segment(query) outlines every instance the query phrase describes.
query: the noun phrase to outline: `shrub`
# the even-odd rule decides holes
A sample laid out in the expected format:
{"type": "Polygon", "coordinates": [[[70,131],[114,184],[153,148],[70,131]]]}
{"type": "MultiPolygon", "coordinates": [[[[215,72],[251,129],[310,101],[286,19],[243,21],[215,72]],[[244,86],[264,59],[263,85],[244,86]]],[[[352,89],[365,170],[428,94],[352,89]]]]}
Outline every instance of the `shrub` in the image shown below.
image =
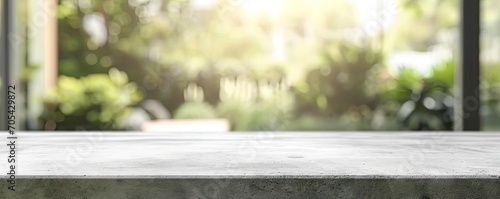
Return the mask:
{"type": "Polygon", "coordinates": [[[214,108],[210,105],[206,103],[202,102],[189,102],[184,104],[176,111],[174,115],[174,119],[210,119],[217,118],[217,114],[214,108]]]}
{"type": "Polygon", "coordinates": [[[276,94],[270,98],[266,99],[259,99],[255,101],[250,101],[234,99],[221,102],[217,108],[218,115],[223,118],[227,118],[230,121],[232,129],[238,131],[277,131],[282,129],[284,125],[288,123],[291,117],[291,113],[293,108],[293,104],[292,97],[285,93],[279,93],[281,94],[276,94]]]}
{"type": "Polygon", "coordinates": [[[339,127],[333,122],[336,121],[332,118],[322,117],[310,115],[305,114],[307,115],[302,115],[297,118],[296,118],[291,122],[285,125],[283,129],[286,131],[330,131],[339,127]]]}
{"type": "Polygon", "coordinates": [[[225,118],[230,122],[232,131],[233,130],[242,130],[241,125],[244,121],[244,118],[246,118],[250,111],[252,105],[248,103],[245,103],[239,100],[227,100],[229,101],[224,101],[220,103],[217,107],[217,113],[219,117],[224,118],[225,118]]]}
{"type": "Polygon", "coordinates": [[[348,42],[341,42],[337,43],[327,44],[319,51],[321,57],[319,65],[306,73],[305,79],[294,86],[294,91],[299,113],[304,113],[327,116],[340,115],[346,112],[350,107],[355,106],[367,105],[371,107],[376,103],[376,97],[370,91],[368,86],[373,84],[372,79],[376,72],[378,67],[383,61],[384,55],[370,45],[361,46],[348,42]]]}
{"type": "Polygon", "coordinates": [[[45,97],[44,102],[46,107],[41,119],[47,130],[117,130],[122,129],[124,120],[131,113],[131,107],[141,100],[141,96],[135,84],[128,82],[128,78],[126,74],[115,69],[110,69],[109,75],[103,74],[95,74],[86,76],[78,79],[73,77],[60,76],[56,88],[48,92],[45,97]]]}
{"type": "Polygon", "coordinates": [[[268,100],[264,100],[254,104],[254,105],[249,107],[248,112],[242,116],[242,120],[238,123],[237,130],[244,131],[278,131],[282,129],[284,125],[289,122],[289,116],[290,110],[287,106],[283,106],[283,104],[278,101],[268,100]]]}

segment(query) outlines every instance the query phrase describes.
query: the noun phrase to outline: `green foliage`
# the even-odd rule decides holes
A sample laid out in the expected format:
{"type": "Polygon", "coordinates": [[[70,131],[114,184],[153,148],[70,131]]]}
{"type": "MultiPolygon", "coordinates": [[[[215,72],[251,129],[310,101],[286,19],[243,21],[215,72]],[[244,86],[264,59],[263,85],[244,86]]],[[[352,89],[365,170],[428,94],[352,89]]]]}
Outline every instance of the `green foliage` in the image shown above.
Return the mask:
{"type": "Polygon", "coordinates": [[[429,76],[427,78],[414,69],[403,67],[396,75],[379,87],[379,91],[383,99],[396,102],[401,104],[407,101],[413,93],[418,93],[430,88],[431,92],[438,88],[447,93],[452,93],[454,84],[455,67],[454,60],[448,60],[433,67],[429,76]]]}
{"type": "Polygon", "coordinates": [[[121,129],[123,125],[123,121],[131,111],[131,107],[141,100],[141,96],[135,84],[129,82],[126,74],[115,69],[109,71],[109,76],[105,74],[95,74],[80,78],[61,76],[58,81],[57,87],[45,96],[46,110],[42,117],[43,124],[45,124],[47,128],[57,130],[104,130],[121,129]]]}
{"type": "Polygon", "coordinates": [[[486,98],[495,98],[500,99],[500,94],[498,89],[500,86],[500,63],[493,64],[491,63],[484,63],[482,68],[481,69],[482,77],[481,75],[482,81],[482,85],[486,92],[485,92],[489,97],[486,98]]]}
{"type": "MultiPolygon", "coordinates": [[[[291,120],[290,129],[352,130],[352,126],[359,130],[374,128],[371,120],[376,117],[374,111],[382,99],[388,114],[395,113],[397,108],[410,101],[419,104],[416,113],[421,118],[429,118],[423,102],[425,96],[439,98],[446,94],[450,94],[453,83],[453,62],[448,62],[434,69],[429,77],[425,77],[412,70],[405,69],[395,78],[386,82],[380,82],[377,76],[385,57],[380,51],[399,49],[426,50],[437,41],[436,33],[449,30],[457,24],[456,0],[433,1],[400,0],[404,8],[413,9],[412,13],[397,11],[398,15],[392,32],[384,36],[384,49],[375,49],[371,45],[361,46],[346,42],[332,42],[327,33],[357,26],[354,7],[346,1],[292,0],[282,6],[281,16],[271,16],[267,7],[253,14],[248,14],[244,7],[235,6],[233,0],[224,0],[202,9],[189,8],[193,1],[187,0],[152,1],[102,0],[83,1],[59,0],[58,14],[59,24],[59,71],[65,84],[76,84],[71,86],[58,86],[73,96],[87,96],[82,90],[91,90],[95,93],[103,92],[95,84],[81,85],[81,81],[67,76],[88,79],[96,73],[106,74],[112,67],[117,67],[142,89],[146,98],[160,100],[171,112],[175,112],[175,118],[198,119],[221,117],[229,119],[234,130],[264,130],[285,128],[287,121],[291,120]],[[231,98],[227,100],[221,99],[225,90],[221,84],[223,78],[238,78],[243,76],[255,81],[281,82],[286,76],[294,82],[293,94],[294,106],[277,99],[261,99],[260,94],[249,94],[256,99],[239,101],[231,98]],[[98,45],[83,26],[83,18],[91,16],[102,16],[107,41],[98,45]],[[190,83],[195,83],[203,89],[205,103],[185,103],[183,92],[190,83]],[[297,120],[285,119],[293,110],[297,120]],[[287,57],[283,60],[274,55],[282,53],[287,57]],[[158,8],[157,12],[149,12],[151,7],[158,8]]],[[[58,110],[61,114],[46,115],[52,121],[71,121],[62,113],[80,114],[77,109],[95,109],[86,103],[86,97],[72,99],[66,94],[59,93],[52,101],[68,105],[48,105],[48,110],[58,110]]],[[[112,113],[100,114],[98,120],[93,112],[89,118],[95,122],[80,128],[93,129],[96,123],[120,123],[108,121],[112,113]]],[[[485,78],[489,79],[488,99],[495,100],[494,82],[500,82],[493,75],[499,71],[485,72],[485,78]]],[[[104,104],[111,99],[109,94],[101,94],[108,97],[98,98],[97,102],[104,104]]],[[[87,120],[86,115],[77,117],[71,123],[82,123],[87,120]]],[[[69,125],[58,124],[58,128],[76,128],[69,125]]],[[[246,94],[246,90],[235,88],[239,92],[246,94]]],[[[102,76],[94,81],[105,81],[102,76]]],[[[103,85],[102,89],[114,90],[103,85]]]]}
{"type": "Polygon", "coordinates": [[[329,117],[309,115],[302,115],[289,121],[282,129],[286,131],[355,131],[378,130],[390,131],[393,130],[401,130],[402,128],[395,117],[377,114],[375,111],[368,110],[368,109],[359,108],[356,110],[352,110],[340,116],[333,117],[329,117]]]}
{"type": "Polygon", "coordinates": [[[454,100],[447,87],[440,83],[440,82],[429,79],[425,79],[422,84],[420,89],[414,91],[409,95],[409,99],[404,103],[402,104],[397,116],[410,130],[452,130],[453,126],[452,119],[453,115],[452,114],[454,100]]]}
{"type": "Polygon", "coordinates": [[[406,50],[427,51],[432,46],[441,42],[439,40],[440,34],[444,33],[448,35],[447,38],[453,37],[450,33],[453,29],[459,25],[459,12],[458,1],[454,0],[397,0],[398,5],[397,12],[394,23],[390,29],[385,34],[385,44],[388,48],[390,52],[401,50],[406,50]]]}
{"type": "Polygon", "coordinates": [[[175,112],[174,117],[176,119],[212,119],[217,118],[217,114],[214,108],[209,104],[202,102],[188,102],[184,104],[175,112]]]}
{"type": "Polygon", "coordinates": [[[451,130],[453,125],[452,120],[453,101],[452,92],[454,81],[454,70],[455,66],[453,60],[449,60],[434,66],[429,76],[425,77],[412,69],[404,68],[392,79],[385,83],[381,92],[386,104],[395,103],[400,107],[397,113],[399,119],[405,127],[411,130],[451,130]]]}
{"type": "Polygon", "coordinates": [[[451,59],[440,63],[432,68],[429,78],[430,79],[434,81],[439,82],[441,83],[443,87],[445,87],[447,92],[452,92],[452,89],[454,85],[455,79],[455,60],[451,59]]]}
{"type": "Polygon", "coordinates": [[[231,127],[232,130],[240,130],[244,129],[241,126],[247,116],[251,110],[249,103],[247,103],[237,100],[230,100],[222,102],[217,106],[217,114],[222,118],[229,120],[231,127]]]}
{"type": "Polygon", "coordinates": [[[198,31],[193,28],[187,28],[193,23],[187,23],[188,13],[183,13],[190,1],[178,0],[161,1],[160,5],[154,5],[163,14],[152,16],[146,16],[149,9],[156,1],[98,0],[92,0],[83,2],[70,0],[58,0],[58,22],[59,76],[82,77],[95,73],[106,74],[111,67],[115,67],[127,73],[130,80],[138,85],[141,89],[146,99],[158,99],[171,111],[176,110],[184,101],[182,93],[187,84],[188,77],[185,68],[186,63],[169,62],[170,60],[148,58],[148,52],[157,43],[165,49],[168,59],[175,56],[174,52],[168,51],[178,46],[185,29],[196,33],[198,31]],[[98,28],[106,37],[105,43],[98,43],[91,32],[84,28],[84,20],[90,17],[97,18],[103,22],[103,28],[98,28]]]}
{"type": "Polygon", "coordinates": [[[481,94],[482,107],[481,112],[484,120],[483,123],[484,130],[496,130],[500,129],[500,125],[498,121],[500,121],[500,64],[485,63],[481,69],[482,71],[481,94]]]}
{"type": "Polygon", "coordinates": [[[286,102],[275,101],[271,100],[263,100],[252,105],[248,111],[248,112],[242,115],[242,120],[238,124],[236,129],[242,131],[276,131],[281,130],[286,123],[290,122],[290,106],[285,104],[286,102]]]}
{"type": "Polygon", "coordinates": [[[230,121],[232,129],[238,131],[276,131],[281,129],[286,123],[290,122],[291,116],[291,105],[284,101],[268,100],[263,100],[256,102],[249,102],[234,100],[221,102],[218,106],[217,111],[219,116],[227,119],[230,121]]]}
{"type": "MultiPolygon", "coordinates": [[[[66,76],[79,77],[97,73],[105,73],[114,66],[127,73],[129,78],[144,90],[145,98],[161,100],[169,110],[176,113],[176,118],[205,118],[214,116],[206,105],[188,103],[180,107],[185,101],[183,93],[189,83],[195,83],[204,90],[204,100],[211,105],[217,106],[218,114],[230,119],[234,129],[243,130],[277,129],[279,121],[273,121],[277,113],[290,112],[292,104],[285,108],[280,106],[286,103],[280,101],[264,99],[253,100],[249,103],[222,101],[219,94],[223,92],[220,87],[222,78],[232,78],[244,76],[255,81],[281,82],[286,77],[303,73],[305,69],[313,60],[318,52],[310,50],[323,43],[323,39],[314,37],[314,33],[326,32],[340,28],[351,28],[357,21],[353,5],[343,1],[332,1],[326,2],[319,0],[310,1],[292,0],[283,5],[280,17],[269,16],[267,4],[256,14],[249,13],[245,7],[238,6],[231,0],[217,1],[216,5],[199,9],[191,8],[192,1],[180,0],[161,1],[160,5],[152,1],[89,0],[85,3],[69,0],[60,0],[58,9],[59,29],[59,74],[66,76]],[[94,38],[84,27],[83,19],[92,16],[102,16],[103,25],[107,39],[103,44],[96,43],[94,38]],[[284,38],[283,53],[287,55],[286,60],[277,59],[274,52],[275,38],[280,32],[284,38]],[[157,14],[146,14],[151,7],[159,9],[157,14]],[[310,40],[307,45],[301,45],[302,40],[310,40]],[[325,12],[334,9],[339,12],[325,12]],[[161,56],[149,56],[155,53],[161,56]]],[[[355,75],[350,74],[353,79],[361,79],[355,75]]],[[[348,65],[341,70],[350,70],[348,65]]],[[[361,71],[355,70],[351,73],[356,73],[361,71]]]]}
{"type": "Polygon", "coordinates": [[[229,120],[233,130],[242,131],[271,131],[280,130],[286,123],[290,122],[292,112],[294,107],[293,97],[287,90],[283,90],[272,86],[261,86],[259,89],[250,87],[256,84],[244,84],[243,81],[235,84],[234,88],[230,89],[226,86],[228,88],[224,93],[223,101],[217,106],[218,115],[229,120]],[[259,92],[248,95],[252,91],[256,91],[259,90],[259,92]]]}
{"type": "Polygon", "coordinates": [[[283,130],[288,131],[330,131],[340,127],[335,123],[335,119],[331,118],[320,117],[311,115],[304,115],[294,119],[283,127],[283,130]]]}
{"type": "Polygon", "coordinates": [[[352,106],[371,105],[376,98],[367,90],[367,86],[374,83],[371,76],[377,67],[383,60],[383,55],[371,46],[360,46],[346,42],[338,42],[340,43],[328,44],[320,51],[323,61],[319,67],[308,72],[305,81],[297,83],[294,89],[299,107],[299,112],[310,112],[316,114],[335,115],[339,115],[345,112],[352,106]]]}
{"type": "Polygon", "coordinates": [[[422,82],[423,76],[417,71],[413,69],[404,67],[400,70],[396,76],[391,78],[391,79],[380,86],[381,90],[380,92],[383,99],[398,102],[396,103],[401,104],[408,100],[409,97],[414,90],[420,89],[422,82]]]}

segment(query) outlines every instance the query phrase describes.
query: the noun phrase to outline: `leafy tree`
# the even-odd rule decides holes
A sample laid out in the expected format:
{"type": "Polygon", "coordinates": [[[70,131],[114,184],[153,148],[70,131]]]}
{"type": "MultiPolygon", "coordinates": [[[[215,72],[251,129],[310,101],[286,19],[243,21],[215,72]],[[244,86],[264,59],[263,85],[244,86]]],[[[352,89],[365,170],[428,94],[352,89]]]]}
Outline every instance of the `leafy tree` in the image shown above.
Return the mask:
{"type": "Polygon", "coordinates": [[[313,114],[340,115],[346,112],[353,107],[367,105],[374,108],[376,100],[376,96],[372,96],[367,90],[369,84],[373,84],[370,72],[376,69],[383,61],[383,55],[375,50],[370,46],[364,46],[360,47],[351,43],[341,42],[327,44],[320,50],[323,61],[319,67],[309,72],[306,77],[306,80],[295,86],[295,90],[298,102],[298,108],[299,112],[312,112],[313,114]]]}
{"type": "Polygon", "coordinates": [[[156,42],[160,39],[169,40],[173,43],[177,40],[176,35],[182,32],[183,20],[177,19],[187,6],[187,2],[178,0],[163,1],[157,7],[161,9],[156,12],[148,11],[156,1],[96,0],[83,1],[65,0],[60,0],[58,8],[59,28],[59,57],[60,61],[59,74],[74,77],[81,77],[96,73],[106,73],[111,66],[115,67],[127,73],[132,81],[136,82],[143,90],[147,98],[160,99],[165,103],[170,110],[174,109],[184,102],[182,94],[184,82],[171,78],[164,78],[171,74],[180,74],[174,78],[183,79],[178,66],[162,64],[148,57],[145,52],[150,52],[156,42]],[[94,18],[94,26],[101,27],[98,32],[93,32],[85,28],[85,23],[89,23],[89,18],[94,18]],[[100,41],[95,38],[98,34],[105,39],[100,41]],[[165,22],[161,19],[169,19],[165,22]],[[167,16],[162,16],[165,12],[167,16]]]}

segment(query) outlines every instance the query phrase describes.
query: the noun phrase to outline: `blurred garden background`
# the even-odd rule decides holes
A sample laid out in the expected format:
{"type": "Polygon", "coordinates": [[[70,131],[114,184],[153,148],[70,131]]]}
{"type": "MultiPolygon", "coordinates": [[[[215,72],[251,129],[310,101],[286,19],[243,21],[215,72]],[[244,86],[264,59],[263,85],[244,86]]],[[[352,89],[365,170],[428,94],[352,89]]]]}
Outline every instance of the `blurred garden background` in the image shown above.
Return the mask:
{"type": "MultiPolygon", "coordinates": [[[[227,121],[227,131],[286,131],[453,130],[454,70],[457,61],[459,13],[458,0],[182,0],[57,0],[57,41],[46,41],[45,45],[57,45],[57,81],[53,88],[36,93],[32,88],[37,84],[36,73],[42,68],[37,61],[37,37],[25,37],[21,51],[21,88],[27,97],[28,117],[25,128],[32,130],[144,130],[144,124],[154,124],[166,132],[175,121],[189,122],[183,124],[189,126],[198,126],[200,131],[209,130],[204,121],[227,121]],[[166,122],[164,127],[154,121],[166,122]]],[[[500,0],[483,0],[482,33],[482,52],[481,109],[483,130],[500,130],[500,0]]],[[[35,1],[18,1],[20,35],[38,34],[30,30],[29,24],[36,10],[35,1]]]]}

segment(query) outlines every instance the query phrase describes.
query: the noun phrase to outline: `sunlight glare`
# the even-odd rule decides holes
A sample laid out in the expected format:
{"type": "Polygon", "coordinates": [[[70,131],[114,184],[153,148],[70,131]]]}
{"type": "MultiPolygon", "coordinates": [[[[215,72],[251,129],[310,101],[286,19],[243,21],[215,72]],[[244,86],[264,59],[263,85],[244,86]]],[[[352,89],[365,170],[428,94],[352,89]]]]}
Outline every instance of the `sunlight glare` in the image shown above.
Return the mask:
{"type": "Polygon", "coordinates": [[[260,14],[264,13],[266,14],[273,19],[275,19],[279,17],[281,13],[282,5],[282,0],[244,0],[242,4],[243,9],[244,9],[249,16],[254,17],[260,14]]]}

